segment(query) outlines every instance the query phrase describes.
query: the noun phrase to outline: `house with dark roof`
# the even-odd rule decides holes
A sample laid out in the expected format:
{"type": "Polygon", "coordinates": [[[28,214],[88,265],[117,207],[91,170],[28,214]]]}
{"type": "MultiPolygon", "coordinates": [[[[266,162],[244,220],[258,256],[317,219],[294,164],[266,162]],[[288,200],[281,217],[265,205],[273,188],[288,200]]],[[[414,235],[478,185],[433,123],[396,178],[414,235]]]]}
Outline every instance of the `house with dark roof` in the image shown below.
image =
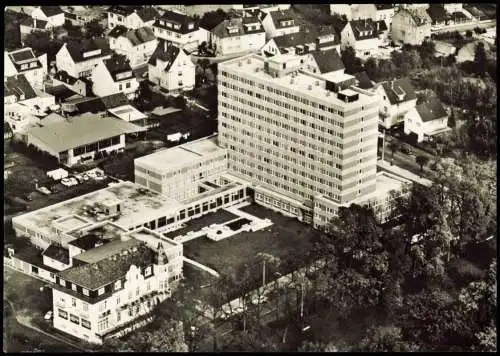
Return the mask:
{"type": "Polygon", "coordinates": [[[149,81],[159,85],[163,89],[170,91],[189,90],[193,88],[195,83],[195,66],[184,50],[164,40],[160,40],[155,50],[148,63],[148,75],[149,81]]]}
{"type": "Polygon", "coordinates": [[[53,77],[53,86],[63,85],[72,91],[84,97],[92,94],[92,82],[88,78],[82,77],[79,78],[73,77],[63,70],[55,73],[53,77]]]}
{"type": "Polygon", "coordinates": [[[451,18],[450,16],[444,7],[443,4],[436,3],[434,4],[430,4],[429,9],[428,7],[427,12],[430,18],[431,18],[431,22],[433,26],[444,26],[448,24],[451,18]]]}
{"type": "Polygon", "coordinates": [[[194,51],[203,41],[208,42],[208,33],[205,29],[200,29],[194,18],[185,14],[174,11],[166,10],[162,16],[157,18],[153,25],[154,34],[158,38],[170,42],[176,46],[184,49],[189,52],[194,51]]]}
{"type": "Polygon", "coordinates": [[[87,39],[83,39],[80,41],[71,41],[64,43],[56,55],[56,66],[58,71],[64,71],[71,76],[75,78],[85,77],[86,78],[90,77],[93,69],[100,61],[111,58],[112,51],[106,38],[102,37],[101,38],[87,39]]]}
{"type": "Polygon", "coordinates": [[[416,106],[417,99],[415,89],[408,78],[402,78],[380,83],[377,85],[376,94],[380,97],[379,118],[379,124],[385,128],[388,129],[404,121],[404,116],[408,111],[416,106]]]}
{"type": "Polygon", "coordinates": [[[431,32],[432,20],[426,10],[429,6],[428,3],[426,8],[422,7],[415,7],[416,5],[409,6],[401,8],[399,10],[394,16],[392,22],[391,36],[393,41],[397,44],[421,45],[425,39],[430,38],[431,32]]]}
{"type": "Polygon", "coordinates": [[[107,10],[108,20],[108,28],[112,29],[118,26],[123,26],[129,29],[137,29],[143,27],[151,27],[156,19],[159,15],[158,11],[150,5],[145,6],[123,5],[113,5],[107,10]]]}
{"type": "Polygon", "coordinates": [[[44,151],[57,158],[61,164],[69,166],[90,161],[94,159],[98,152],[106,151],[107,153],[124,151],[125,145],[125,135],[143,131],[143,129],[137,126],[119,119],[97,115],[88,114],[77,117],[65,118],[53,113],[48,116],[41,122],[31,127],[26,127],[26,140],[27,144],[32,144],[40,150],[44,151]]]}
{"type": "Polygon", "coordinates": [[[216,26],[210,31],[208,44],[212,49],[216,56],[223,56],[251,51],[258,51],[265,45],[266,33],[257,17],[234,17],[223,21],[216,26]]]}
{"type": "Polygon", "coordinates": [[[65,22],[65,18],[64,13],[59,6],[38,6],[31,14],[32,19],[37,20],[45,21],[49,23],[53,27],[59,27],[63,26],[65,22]]]}
{"type": "Polygon", "coordinates": [[[449,131],[451,128],[448,127],[448,113],[440,101],[437,97],[431,97],[425,102],[418,105],[407,112],[404,117],[404,134],[416,136],[417,142],[421,142],[435,135],[449,131]]]}
{"type": "Polygon", "coordinates": [[[110,48],[119,54],[124,55],[128,58],[132,67],[136,67],[148,62],[157,45],[158,42],[151,27],[143,27],[122,31],[125,27],[119,25],[112,30],[108,36],[110,40],[110,48]],[[118,36],[114,37],[117,32],[118,36]],[[118,29],[120,31],[114,31],[118,29]]]}
{"type": "Polygon", "coordinates": [[[351,46],[355,51],[357,57],[364,58],[377,55],[381,44],[382,44],[381,35],[387,28],[384,21],[374,21],[370,19],[365,19],[361,20],[355,20],[349,21],[347,25],[343,29],[341,33],[341,48],[344,49],[351,46]]]}
{"type": "Polygon", "coordinates": [[[139,83],[131,68],[129,61],[125,57],[113,56],[111,58],[99,62],[92,72],[92,90],[94,94],[101,97],[113,94],[122,93],[126,95],[128,99],[133,99],[136,97],[139,87],[139,83]]]}
{"type": "Polygon", "coordinates": [[[315,50],[326,51],[332,49],[336,49],[340,54],[340,35],[336,30],[334,26],[324,26],[317,29],[313,27],[304,27],[300,32],[288,34],[282,36],[278,36],[270,39],[268,41],[261,50],[262,54],[268,57],[281,54],[293,54],[302,55],[315,50]]]}
{"type": "Polygon", "coordinates": [[[47,54],[42,54],[37,57],[31,47],[26,47],[10,52],[4,52],[4,76],[12,76],[20,74],[23,74],[30,84],[36,89],[42,89],[44,79],[47,74],[47,54]]]}
{"type": "Polygon", "coordinates": [[[343,74],[345,69],[344,63],[343,63],[339,54],[336,49],[331,49],[326,51],[320,51],[318,50],[309,52],[308,54],[304,55],[304,65],[303,69],[312,73],[324,75],[329,74],[335,76],[339,73],[343,74]]]}
{"type": "Polygon", "coordinates": [[[291,9],[283,10],[271,11],[267,13],[263,16],[261,21],[266,33],[266,38],[268,39],[288,34],[297,33],[301,30],[295,15],[291,9]]]}
{"type": "Polygon", "coordinates": [[[183,245],[146,229],[140,229],[111,242],[95,246],[73,257],[73,266],[57,273],[53,289],[53,324],[55,328],[91,343],[101,344],[105,338],[117,335],[122,336],[134,329],[151,321],[155,306],[169,297],[182,278],[183,254],[183,245]]]}

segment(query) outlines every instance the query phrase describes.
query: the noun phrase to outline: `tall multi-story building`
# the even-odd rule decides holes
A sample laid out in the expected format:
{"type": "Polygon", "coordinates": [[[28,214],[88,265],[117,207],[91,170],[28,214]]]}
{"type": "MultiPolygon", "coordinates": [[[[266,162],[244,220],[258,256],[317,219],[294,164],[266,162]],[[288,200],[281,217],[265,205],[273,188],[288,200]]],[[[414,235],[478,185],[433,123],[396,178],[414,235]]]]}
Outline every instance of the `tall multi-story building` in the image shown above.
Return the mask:
{"type": "Polygon", "coordinates": [[[218,76],[219,124],[219,144],[228,149],[229,170],[232,174],[252,183],[257,202],[318,226],[326,223],[329,217],[335,214],[339,206],[350,204],[374,193],[376,189],[376,178],[378,99],[375,94],[352,87],[350,80],[333,82],[317,74],[302,71],[303,58],[291,55],[275,56],[267,59],[256,55],[249,55],[240,58],[220,63],[218,76]]]}

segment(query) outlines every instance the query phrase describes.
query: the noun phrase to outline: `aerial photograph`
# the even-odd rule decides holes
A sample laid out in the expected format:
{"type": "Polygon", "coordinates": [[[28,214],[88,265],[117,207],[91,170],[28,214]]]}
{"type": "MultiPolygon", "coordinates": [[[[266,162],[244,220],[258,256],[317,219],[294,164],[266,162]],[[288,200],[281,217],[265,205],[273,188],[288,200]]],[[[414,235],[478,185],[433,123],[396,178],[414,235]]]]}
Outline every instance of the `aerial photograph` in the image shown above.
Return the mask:
{"type": "Polygon", "coordinates": [[[439,3],[110,5],[4,6],[4,180],[3,353],[235,352],[497,352],[497,3],[439,3]]]}

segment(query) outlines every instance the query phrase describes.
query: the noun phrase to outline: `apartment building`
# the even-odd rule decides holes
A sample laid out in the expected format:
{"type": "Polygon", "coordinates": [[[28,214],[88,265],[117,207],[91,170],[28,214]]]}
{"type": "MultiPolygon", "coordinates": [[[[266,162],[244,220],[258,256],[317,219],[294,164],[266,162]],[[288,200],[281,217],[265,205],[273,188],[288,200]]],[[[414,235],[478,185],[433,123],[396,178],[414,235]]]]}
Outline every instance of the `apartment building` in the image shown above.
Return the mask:
{"type": "Polygon", "coordinates": [[[227,172],[227,150],[217,145],[217,135],[156,152],[152,154],[138,158],[134,160],[135,172],[135,183],[174,199],[181,201],[196,196],[200,191],[199,185],[213,186],[219,184],[220,174],[227,172]]]}
{"type": "Polygon", "coordinates": [[[154,34],[158,38],[170,42],[178,47],[184,48],[188,51],[196,49],[198,45],[207,40],[207,32],[200,30],[194,18],[174,11],[165,11],[162,16],[157,18],[153,25],[154,34]]]}
{"type": "Polygon", "coordinates": [[[412,7],[406,7],[399,10],[393,17],[391,35],[394,42],[398,44],[421,45],[425,39],[430,38],[431,34],[431,26],[432,20],[426,11],[426,10],[421,7],[414,8],[412,7]]]}
{"type": "Polygon", "coordinates": [[[159,16],[158,12],[153,7],[149,6],[144,7],[142,6],[130,6],[114,5],[109,8],[107,13],[108,17],[108,28],[112,29],[117,26],[123,26],[129,29],[137,29],[145,26],[150,27],[154,24],[155,18],[159,16]]]}
{"type": "Polygon", "coordinates": [[[218,24],[210,33],[209,44],[214,50],[216,56],[222,56],[240,53],[248,51],[256,51],[261,49],[265,44],[265,32],[259,20],[255,17],[247,17],[243,18],[233,18],[229,20],[225,20],[218,24]]]}
{"type": "Polygon", "coordinates": [[[333,82],[313,73],[302,72],[303,58],[292,55],[273,56],[267,59],[253,54],[219,64],[218,82],[219,118],[219,144],[228,150],[229,172],[251,183],[255,191],[255,201],[304,221],[313,223],[314,201],[320,199],[331,209],[330,216],[334,215],[339,207],[376,191],[376,158],[377,144],[378,98],[372,93],[364,94],[349,88],[350,83],[333,82]]]}
{"type": "Polygon", "coordinates": [[[128,30],[123,26],[116,26],[110,33],[108,36],[110,40],[110,48],[120,55],[125,55],[130,62],[131,67],[135,68],[143,64],[147,63],[156,48],[158,42],[151,27],[143,27],[132,30],[128,30]]]}
{"type": "Polygon", "coordinates": [[[183,254],[183,245],[147,229],[143,228],[123,235],[112,240],[107,236],[98,243],[93,243],[96,235],[85,235],[75,241],[75,245],[82,246],[90,242],[90,249],[76,249],[77,254],[73,256],[75,249],[65,250],[66,259],[73,265],[56,274],[56,279],[53,289],[53,327],[86,341],[99,344],[107,337],[121,336],[152,320],[152,313],[156,305],[168,298],[182,276],[183,254]]]}

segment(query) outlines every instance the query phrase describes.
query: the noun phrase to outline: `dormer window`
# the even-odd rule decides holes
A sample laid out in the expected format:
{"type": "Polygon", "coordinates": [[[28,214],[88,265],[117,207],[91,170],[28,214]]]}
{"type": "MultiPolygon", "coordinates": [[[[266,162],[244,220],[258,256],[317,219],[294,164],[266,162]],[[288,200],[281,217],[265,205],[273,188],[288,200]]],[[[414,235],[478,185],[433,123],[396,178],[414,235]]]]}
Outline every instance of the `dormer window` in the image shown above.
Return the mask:
{"type": "Polygon", "coordinates": [[[160,23],[160,25],[165,26],[165,21],[161,20],[160,23]]]}
{"type": "Polygon", "coordinates": [[[98,292],[98,296],[101,296],[103,293],[104,295],[105,289],[104,287],[103,287],[99,289],[98,292]]]}
{"type": "Polygon", "coordinates": [[[188,26],[189,31],[190,30],[194,29],[194,23],[190,23],[188,26]]]}
{"type": "Polygon", "coordinates": [[[175,24],[174,27],[174,29],[180,29],[180,25],[179,24],[175,24]]]}
{"type": "Polygon", "coordinates": [[[172,23],[168,22],[167,23],[167,27],[172,28],[173,27],[172,23]]]}
{"type": "Polygon", "coordinates": [[[37,63],[36,62],[32,62],[30,65],[31,68],[37,67],[37,63]]]}
{"type": "Polygon", "coordinates": [[[60,285],[65,287],[65,281],[62,279],[60,279],[59,283],[60,285]]]}
{"type": "Polygon", "coordinates": [[[22,71],[24,69],[26,69],[28,68],[28,64],[22,64],[21,67],[22,71]]]}
{"type": "Polygon", "coordinates": [[[83,291],[83,295],[88,296],[89,296],[89,290],[85,288],[83,288],[82,293],[83,291]]]}
{"type": "Polygon", "coordinates": [[[151,275],[152,274],[152,270],[151,266],[148,266],[145,270],[145,275],[146,277],[151,275]]]}
{"type": "Polygon", "coordinates": [[[77,290],[77,288],[76,284],[72,283],[72,290],[75,291],[77,290]]]}
{"type": "Polygon", "coordinates": [[[122,285],[122,284],[121,280],[119,280],[115,282],[115,284],[114,289],[117,290],[121,289],[122,285]]]}

